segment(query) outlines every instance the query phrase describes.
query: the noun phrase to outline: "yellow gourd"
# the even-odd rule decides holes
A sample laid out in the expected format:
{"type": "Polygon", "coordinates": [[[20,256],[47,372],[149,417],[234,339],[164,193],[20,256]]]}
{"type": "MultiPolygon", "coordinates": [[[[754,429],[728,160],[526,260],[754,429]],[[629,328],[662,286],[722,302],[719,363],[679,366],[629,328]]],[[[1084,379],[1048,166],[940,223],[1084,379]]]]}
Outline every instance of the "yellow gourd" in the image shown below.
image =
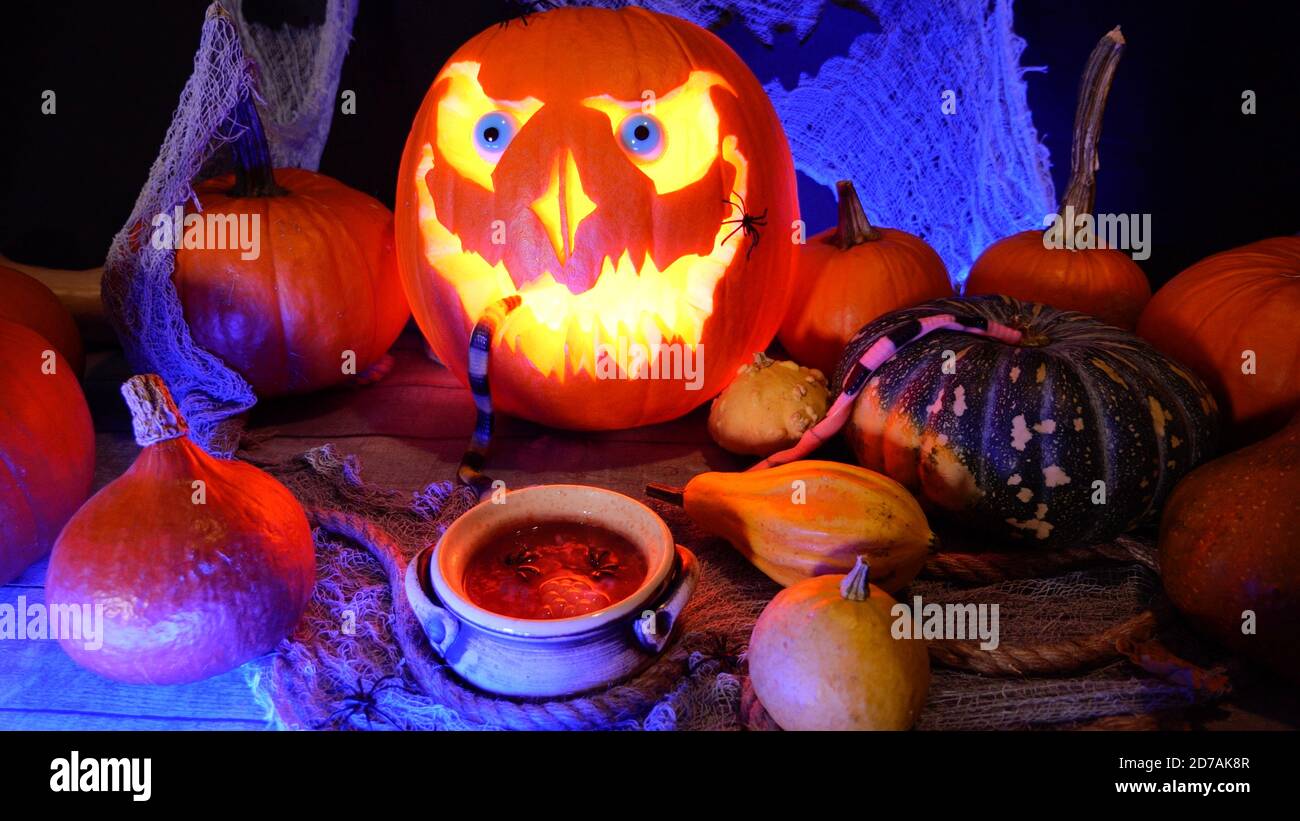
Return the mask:
{"type": "Polygon", "coordinates": [[[904,587],[920,572],[936,540],[918,503],[902,485],[874,471],[840,462],[805,460],[767,469],[736,473],[712,472],[697,475],[682,490],[653,484],[646,488],[649,496],[681,504],[692,520],[703,529],[728,541],[763,573],[784,586],[820,575],[848,572],[859,555],[867,558],[878,586],[893,594],[904,587]]]}
{"type": "Polygon", "coordinates": [[[795,444],[806,430],[822,419],[828,409],[829,393],[825,375],[819,370],[803,367],[791,361],[774,360],[761,353],[756,353],[752,364],[742,365],[734,381],[713,401],[708,420],[708,432],[719,445],[731,452],[765,457],[795,444]]]}
{"type": "Polygon", "coordinates": [[[767,606],[756,623],[746,655],[755,694],[776,723],[786,730],[906,730],[914,724],[926,700],[930,676],[929,659],[925,640],[894,637],[892,633],[894,598],[869,582],[868,566],[860,557],[848,575],[823,576],[803,581],[780,592],[767,606]]]}

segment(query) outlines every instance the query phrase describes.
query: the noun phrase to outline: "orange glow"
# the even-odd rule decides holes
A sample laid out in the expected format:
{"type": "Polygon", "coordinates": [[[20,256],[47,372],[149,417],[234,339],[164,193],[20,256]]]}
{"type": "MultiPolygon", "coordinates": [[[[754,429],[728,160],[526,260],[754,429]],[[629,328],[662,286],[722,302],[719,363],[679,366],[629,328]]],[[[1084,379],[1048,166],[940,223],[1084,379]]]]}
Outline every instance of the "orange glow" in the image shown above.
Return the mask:
{"type": "Polygon", "coordinates": [[[487,96],[479,83],[480,64],[475,62],[459,62],[446,67],[437,80],[449,80],[449,86],[438,104],[438,119],[441,126],[438,130],[437,139],[439,151],[462,176],[489,191],[494,191],[492,175],[496,163],[483,157],[474,146],[474,130],[480,118],[494,111],[510,112],[521,129],[542,106],[542,102],[532,97],[519,101],[496,100],[487,96]]]}
{"type": "MultiPolygon", "coordinates": [[[[708,254],[685,254],[660,271],[648,254],[638,267],[626,251],[617,259],[605,257],[598,280],[586,292],[574,294],[547,270],[517,290],[503,262],[492,266],[477,252],[465,250],[459,238],[440,221],[425,179],[434,165],[434,150],[426,142],[414,173],[423,256],[433,275],[448,283],[460,297],[465,316],[479,318],[489,304],[517,292],[524,296],[523,304],[500,325],[495,343],[525,356],[541,373],[560,382],[581,371],[595,377],[595,353],[601,344],[617,344],[620,340],[648,346],[651,368],[657,363],[659,342],[678,342],[693,349],[699,344],[704,324],[714,311],[713,292],[745,241],[743,232],[732,232],[734,226],[720,224],[708,254]]],[[[749,194],[746,158],[739,152],[735,135],[723,137],[720,151],[715,147],[711,156],[731,166],[735,173],[734,192],[742,198],[749,194]]],[[[586,207],[583,197],[566,196],[564,207],[579,215],[586,207]]],[[[564,232],[571,244],[576,224],[564,232]]],[[[560,176],[558,166],[553,179],[558,190],[560,176]]],[[[549,199],[558,204],[562,191],[549,199]]],[[[558,234],[547,225],[553,240],[558,234]]],[[[565,177],[571,172],[566,162],[565,177]]]]}
{"type": "Polygon", "coordinates": [[[545,228],[561,264],[567,261],[575,246],[576,234],[581,223],[596,210],[596,205],[583,190],[577,164],[571,151],[565,151],[563,161],[558,160],[552,168],[549,186],[542,196],[535,201],[530,206],[545,228]],[[561,164],[564,170],[561,178],[561,164]]]}
{"type": "Polygon", "coordinates": [[[606,95],[584,99],[583,105],[603,113],[609,118],[615,139],[619,138],[618,130],[625,117],[638,112],[653,114],[664,126],[664,148],[658,157],[650,160],[634,157],[634,162],[654,183],[657,193],[662,195],[676,191],[701,179],[714,163],[718,153],[720,120],[711,98],[711,89],[716,86],[735,93],[729,84],[715,72],[692,71],[684,84],[653,101],[620,101],[606,95]]]}

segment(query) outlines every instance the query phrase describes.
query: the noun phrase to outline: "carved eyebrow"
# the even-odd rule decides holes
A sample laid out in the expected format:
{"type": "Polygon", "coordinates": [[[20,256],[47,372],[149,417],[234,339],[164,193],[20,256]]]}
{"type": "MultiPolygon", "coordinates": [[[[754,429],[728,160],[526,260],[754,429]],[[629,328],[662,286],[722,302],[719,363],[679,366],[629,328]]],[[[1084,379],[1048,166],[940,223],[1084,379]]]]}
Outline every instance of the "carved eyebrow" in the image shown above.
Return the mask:
{"type": "Polygon", "coordinates": [[[593,101],[602,101],[630,109],[639,109],[647,100],[652,99],[659,103],[669,101],[679,95],[687,93],[706,93],[714,87],[721,87],[736,97],[736,92],[726,80],[714,72],[699,70],[693,70],[683,83],[662,94],[654,94],[652,89],[645,90],[653,97],[643,97],[632,100],[621,99],[609,94],[593,95],[583,99],[582,103],[590,108],[593,101]]]}
{"type": "MultiPolygon", "coordinates": [[[[478,80],[482,64],[474,61],[461,61],[445,67],[435,80],[435,85],[445,85],[449,86],[457,80],[461,80],[471,85],[473,90],[483,98],[490,101],[496,105],[514,111],[534,111],[544,106],[544,102],[535,97],[531,96],[518,100],[512,100],[497,98],[487,94],[478,80]]],[[[447,99],[448,89],[443,89],[440,99],[447,99]]]]}

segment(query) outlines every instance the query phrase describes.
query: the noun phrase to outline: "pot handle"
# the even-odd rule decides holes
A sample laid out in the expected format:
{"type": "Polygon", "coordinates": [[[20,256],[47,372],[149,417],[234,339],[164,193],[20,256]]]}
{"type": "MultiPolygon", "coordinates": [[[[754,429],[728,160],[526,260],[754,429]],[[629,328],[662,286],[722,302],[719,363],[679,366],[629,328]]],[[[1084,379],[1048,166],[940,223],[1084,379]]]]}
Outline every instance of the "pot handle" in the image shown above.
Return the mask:
{"type": "Polygon", "coordinates": [[[412,610],[438,656],[445,659],[448,650],[457,636],[460,624],[455,617],[443,607],[438,605],[426,590],[421,580],[427,576],[432,547],[427,547],[409,562],[405,576],[405,592],[412,610]]]}
{"type": "Polygon", "coordinates": [[[663,651],[675,626],[695,589],[700,575],[698,561],[692,552],[677,544],[676,548],[677,556],[675,573],[657,608],[644,610],[633,624],[633,632],[641,647],[649,653],[657,654],[663,651]]]}

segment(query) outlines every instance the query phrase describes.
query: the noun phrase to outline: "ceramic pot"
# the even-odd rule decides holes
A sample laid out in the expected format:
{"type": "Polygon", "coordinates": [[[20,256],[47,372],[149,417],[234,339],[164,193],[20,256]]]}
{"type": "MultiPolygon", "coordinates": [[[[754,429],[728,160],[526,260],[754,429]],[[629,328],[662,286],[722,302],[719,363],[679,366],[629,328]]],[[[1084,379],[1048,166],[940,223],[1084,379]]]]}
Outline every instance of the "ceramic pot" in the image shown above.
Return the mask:
{"type": "Polygon", "coordinates": [[[488,499],[455,521],[435,546],[422,552],[407,568],[406,595],[436,653],[464,679],[482,689],[507,696],[553,698],[605,687],[644,669],[664,650],[698,581],[699,567],[693,553],[676,544],[662,519],[639,501],[612,491],[580,485],[541,485],[508,492],[498,504],[488,499]],[[493,535],[507,529],[554,521],[587,523],[618,533],[642,550],[647,562],[647,576],[639,588],[627,597],[603,609],[575,617],[555,619],[521,619],[486,610],[470,601],[462,586],[468,560],[493,535]]]}

